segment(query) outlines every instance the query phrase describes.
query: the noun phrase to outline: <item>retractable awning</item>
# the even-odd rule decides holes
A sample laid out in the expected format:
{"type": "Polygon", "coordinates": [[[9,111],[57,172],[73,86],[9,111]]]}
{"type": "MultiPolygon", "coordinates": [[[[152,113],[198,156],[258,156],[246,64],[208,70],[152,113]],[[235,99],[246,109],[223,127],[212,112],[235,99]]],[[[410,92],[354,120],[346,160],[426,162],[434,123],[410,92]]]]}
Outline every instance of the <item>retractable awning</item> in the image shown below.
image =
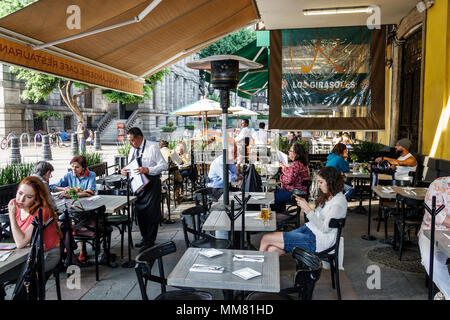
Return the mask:
{"type": "Polygon", "coordinates": [[[146,77],[205,47],[232,32],[257,22],[259,17],[253,0],[152,0],[41,0],[0,20],[0,61],[25,67],[74,80],[136,94],[142,94],[142,83],[146,77]],[[66,13],[72,4],[80,8],[80,29],[69,29],[68,24],[73,18],[73,13],[66,13]],[[102,32],[96,33],[99,28],[102,32]]]}

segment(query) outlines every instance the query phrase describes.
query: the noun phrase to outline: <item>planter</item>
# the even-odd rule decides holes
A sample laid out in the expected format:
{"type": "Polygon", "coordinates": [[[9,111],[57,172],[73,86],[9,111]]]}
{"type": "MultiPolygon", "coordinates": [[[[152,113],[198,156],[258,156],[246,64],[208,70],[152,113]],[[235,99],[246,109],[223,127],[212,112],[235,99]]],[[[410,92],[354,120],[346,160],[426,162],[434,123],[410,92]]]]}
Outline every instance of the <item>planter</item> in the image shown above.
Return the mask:
{"type": "Polygon", "coordinates": [[[114,159],[116,167],[117,169],[118,167],[118,171],[121,171],[128,163],[128,157],[126,156],[115,156],[114,159]]]}
{"type": "Polygon", "coordinates": [[[3,209],[1,208],[8,205],[8,204],[11,199],[15,198],[19,182],[14,184],[12,184],[0,186],[0,209],[3,209]]]}
{"type": "Polygon", "coordinates": [[[88,165],[88,170],[94,172],[98,178],[106,174],[107,162],[102,162],[97,164],[96,164],[89,166],[88,165]]]}

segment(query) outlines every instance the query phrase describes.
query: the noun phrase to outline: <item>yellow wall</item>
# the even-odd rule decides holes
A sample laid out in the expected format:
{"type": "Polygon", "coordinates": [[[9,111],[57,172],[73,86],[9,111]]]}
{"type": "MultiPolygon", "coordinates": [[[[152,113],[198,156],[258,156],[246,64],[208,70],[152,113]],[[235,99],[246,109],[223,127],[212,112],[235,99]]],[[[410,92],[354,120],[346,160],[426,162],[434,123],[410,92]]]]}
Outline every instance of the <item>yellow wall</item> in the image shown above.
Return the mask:
{"type": "Polygon", "coordinates": [[[429,155],[435,158],[450,160],[450,124],[448,120],[450,113],[450,104],[449,100],[450,88],[450,5],[448,0],[436,0],[434,6],[427,11],[425,67],[423,117],[422,154],[429,155]],[[433,149],[433,142],[435,146],[433,149]]]}

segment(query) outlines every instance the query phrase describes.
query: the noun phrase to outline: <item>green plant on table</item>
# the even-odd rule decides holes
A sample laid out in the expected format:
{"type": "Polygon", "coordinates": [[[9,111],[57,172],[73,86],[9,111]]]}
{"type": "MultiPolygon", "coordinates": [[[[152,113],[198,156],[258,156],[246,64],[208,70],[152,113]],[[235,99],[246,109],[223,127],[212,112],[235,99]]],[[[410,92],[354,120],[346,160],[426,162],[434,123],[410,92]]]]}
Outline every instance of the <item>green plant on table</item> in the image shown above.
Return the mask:
{"type": "Polygon", "coordinates": [[[353,152],[350,156],[351,161],[354,162],[358,161],[358,156],[354,153],[353,152]]]}
{"type": "Polygon", "coordinates": [[[84,209],[82,205],[81,202],[79,202],[79,197],[77,193],[78,192],[80,192],[85,191],[82,188],[78,187],[74,188],[70,188],[66,193],[71,196],[72,202],[71,206],[75,206],[74,205],[77,201],[80,203],[81,209],[85,210],[84,209]]]}
{"type": "Polygon", "coordinates": [[[368,174],[368,164],[369,166],[368,162],[363,162],[362,167],[361,165],[362,171],[362,173],[366,174],[367,172],[368,174]]]}

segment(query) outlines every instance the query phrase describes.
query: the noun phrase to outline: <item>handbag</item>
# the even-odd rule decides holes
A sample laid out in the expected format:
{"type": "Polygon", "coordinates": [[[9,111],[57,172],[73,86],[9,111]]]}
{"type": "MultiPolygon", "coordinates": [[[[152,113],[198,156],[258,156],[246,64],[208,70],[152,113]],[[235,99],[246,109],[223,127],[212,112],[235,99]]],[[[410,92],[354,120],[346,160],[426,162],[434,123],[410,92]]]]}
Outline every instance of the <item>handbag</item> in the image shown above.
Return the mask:
{"type": "Polygon", "coordinates": [[[45,268],[43,242],[43,230],[55,220],[52,216],[43,226],[42,224],[42,208],[39,207],[38,216],[33,219],[32,224],[34,227],[31,238],[31,250],[28,256],[24,267],[17,281],[11,300],[45,300],[45,268]]]}

